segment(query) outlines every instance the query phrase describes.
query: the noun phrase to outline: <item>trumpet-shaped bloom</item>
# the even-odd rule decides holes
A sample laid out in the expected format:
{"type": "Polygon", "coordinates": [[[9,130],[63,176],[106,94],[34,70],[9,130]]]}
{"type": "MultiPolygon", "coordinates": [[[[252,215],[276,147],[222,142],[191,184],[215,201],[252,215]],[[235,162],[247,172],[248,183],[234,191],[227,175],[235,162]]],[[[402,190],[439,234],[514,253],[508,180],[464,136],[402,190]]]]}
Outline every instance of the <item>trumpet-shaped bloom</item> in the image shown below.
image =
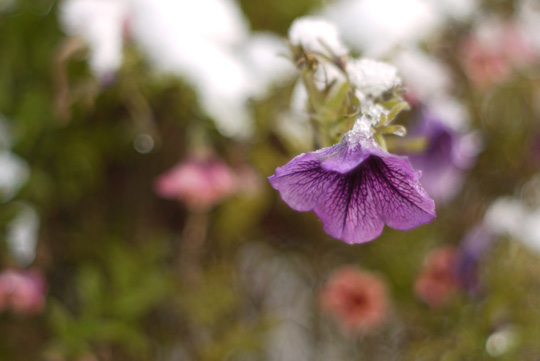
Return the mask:
{"type": "Polygon", "coordinates": [[[379,236],[385,224],[399,230],[409,230],[432,220],[435,216],[434,202],[425,192],[419,182],[420,172],[415,172],[406,157],[392,155],[379,147],[369,134],[369,126],[362,117],[352,130],[347,133],[339,144],[313,152],[301,154],[282,167],[276,169],[275,175],[268,178],[272,186],[279,191],[283,200],[296,211],[306,211],[313,210],[321,220],[325,231],[330,235],[351,244],[367,242],[379,236]]]}

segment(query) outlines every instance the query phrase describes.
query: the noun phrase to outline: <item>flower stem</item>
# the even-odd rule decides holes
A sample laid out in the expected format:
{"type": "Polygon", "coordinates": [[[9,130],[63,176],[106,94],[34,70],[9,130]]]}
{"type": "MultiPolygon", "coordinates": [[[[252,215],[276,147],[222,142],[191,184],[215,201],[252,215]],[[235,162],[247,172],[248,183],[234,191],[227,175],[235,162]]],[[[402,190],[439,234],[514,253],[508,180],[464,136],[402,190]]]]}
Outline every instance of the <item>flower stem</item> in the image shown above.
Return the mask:
{"type": "Polygon", "coordinates": [[[179,271],[182,277],[190,284],[195,284],[200,280],[201,274],[201,257],[202,249],[206,238],[208,219],[208,211],[191,211],[188,215],[184,228],[181,241],[178,258],[179,264],[179,271]]]}

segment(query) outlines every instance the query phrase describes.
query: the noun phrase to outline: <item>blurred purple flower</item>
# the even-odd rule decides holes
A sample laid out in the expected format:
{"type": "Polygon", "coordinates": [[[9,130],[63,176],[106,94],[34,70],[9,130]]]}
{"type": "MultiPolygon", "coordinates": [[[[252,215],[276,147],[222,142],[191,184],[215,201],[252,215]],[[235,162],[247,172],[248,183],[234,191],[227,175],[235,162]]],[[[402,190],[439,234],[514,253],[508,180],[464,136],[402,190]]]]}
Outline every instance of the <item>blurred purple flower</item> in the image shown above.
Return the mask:
{"type": "Polygon", "coordinates": [[[465,135],[458,132],[447,125],[440,119],[427,111],[422,111],[419,126],[411,131],[411,135],[419,135],[427,137],[427,147],[419,154],[409,155],[410,161],[414,168],[422,171],[422,184],[430,195],[440,204],[450,201],[459,191],[464,183],[466,172],[476,162],[476,155],[480,147],[477,139],[472,135],[465,135]]]}
{"type": "Polygon", "coordinates": [[[313,210],[321,220],[327,233],[350,244],[366,242],[372,240],[380,235],[385,224],[399,230],[409,230],[432,220],[435,216],[434,202],[425,192],[419,182],[420,173],[413,170],[407,158],[390,154],[380,148],[371,137],[368,130],[361,129],[363,119],[359,119],[352,130],[347,133],[339,144],[313,152],[301,154],[282,167],[276,169],[275,175],[268,178],[274,189],[279,190],[282,198],[289,206],[298,211],[306,211],[313,210]]]}
{"type": "Polygon", "coordinates": [[[45,304],[45,298],[44,296],[46,287],[44,278],[40,271],[33,269],[26,270],[18,269],[11,269],[0,272],[0,311],[10,309],[19,314],[29,315],[42,312],[45,304]]]}
{"type": "Polygon", "coordinates": [[[462,287],[471,295],[477,294],[481,290],[481,285],[478,278],[478,266],[482,257],[491,246],[495,238],[495,234],[486,224],[480,223],[474,227],[466,234],[457,251],[456,270],[458,279],[462,287]]]}

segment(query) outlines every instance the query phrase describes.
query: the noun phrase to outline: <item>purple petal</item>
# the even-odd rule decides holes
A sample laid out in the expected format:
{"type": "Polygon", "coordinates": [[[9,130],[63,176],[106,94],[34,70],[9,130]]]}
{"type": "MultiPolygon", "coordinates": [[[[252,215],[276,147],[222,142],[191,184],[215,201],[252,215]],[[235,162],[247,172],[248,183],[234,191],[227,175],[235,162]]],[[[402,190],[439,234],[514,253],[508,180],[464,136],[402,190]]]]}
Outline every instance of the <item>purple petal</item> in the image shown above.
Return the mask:
{"type": "Polygon", "coordinates": [[[421,115],[417,129],[412,129],[410,135],[423,135],[427,137],[428,145],[423,154],[411,155],[409,158],[414,167],[422,171],[423,175],[421,183],[433,198],[440,204],[448,203],[460,191],[465,180],[467,170],[473,166],[476,160],[476,156],[480,150],[480,140],[473,134],[464,135],[452,129],[440,119],[434,116],[428,111],[424,110],[421,115]]]}
{"type": "Polygon", "coordinates": [[[333,184],[328,185],[315,207],[314,211],[323,223],[324,229],[329,235],[349,243],[360,243],[372,240],[381,234],[384,224],[383,220],[378,215],[378,208],[371,190],[373,177],[369,170],[368,161],[362,163],[357,168],[346,174],[321,170],[321,174],[332,174],[333,184]]]}
{"type": "Polygon", "coordinates": [[[429,145],[423,154],[410,156],[410,161],[416,168],[422,170],[423,174],[422,183],[433,197],[439,202],[445,203],[453,198],[461,188],[464,181],[465,173],[454,161],[455,145],[456,137],[447,131],[440,131],[442,132],[429,138],[429,145]]]}
{"type": "Polygon", "coordinates": [[[365,150],[375,146],[369,142],[365,141],[355,146],[350,147],[345,140],[336,145],[322,150],[324,152],[317,153],[321,162],[321,166],[324,170],[333,171],[344,174],[350,172],[355,168],[369,156],[370,152],[365,150]]]}
{"type": "Polygon", "coordinates": [[[372,157],[377,160],[374,168],[375,178],[378,184],[375,188],[379,193],[377,197],[380,201],[380,207],[379,214],[386,224],[391,227],[400,230],[409,230],[418,226],[418,225],[430,222],[435,216],[435,209],[433,200],[429,197],[419,183],[420,173],[413,170],[407,158],[395,156],[390,156],[382,158],[372,157]]]}
{"type": "Polygon", "coordinates": [[[327,191],[329,186],[335,185],[335,175],[331,173],[320,170],[320,163],[313,153],[306,153],[298,156],[282,167],[277,168],[274,176],[269,177],[269,181],[275,189],[279,190],[282,198],[292,209],[299,211],[308,211],[314,208],[320,199],[323,192],[327,191]]]}
{"type": "Polygon", "coordinates": [[[329,235],[349,243],[360,243],[369,241],[380,235],[385,223],[391,227],[401,230],[408,230],[432,220],[435,216],[434,204],[418,183],[419,173],[414,172],[406,158],[391,155],[374,146],[365,144],[349,147],[347,142],[342,142],[338,145],[315,152],[303,154],[295,158],[283,167],[277,169],[274,176],[269,177],[272,186],[280,192],[282,199],[294,209],[300,211],[314,210],[323,223],[324,229],[329,235]]]}

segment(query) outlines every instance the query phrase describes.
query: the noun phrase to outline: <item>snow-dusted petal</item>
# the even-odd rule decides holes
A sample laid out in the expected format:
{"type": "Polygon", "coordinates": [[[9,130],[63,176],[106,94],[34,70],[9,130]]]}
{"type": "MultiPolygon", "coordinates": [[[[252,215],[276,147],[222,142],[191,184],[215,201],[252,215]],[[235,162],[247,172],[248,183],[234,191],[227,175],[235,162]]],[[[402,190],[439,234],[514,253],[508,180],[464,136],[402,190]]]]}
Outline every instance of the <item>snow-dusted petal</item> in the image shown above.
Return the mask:
{"type": "Polygon", "coordinates": [[[376,147],[368,147],[369,141],[362,142],[350,148],[349,137],[345,137],[342,142],[332,147],[323,149],[316,152],[303,154],[295,158],[283,167],[276,169],[276,174],[268,178],[274,188],[280,191],[282,199],[294,209],[300,211],[313,210],[321,220],[327,233],[348,243],[360,243],[369,241],[379,236],[385,223],[390,227],[401,230],[408,230],[432,220],[435,216],[434,203],[427,195],[418,182],[419,174],[413,170],[406,158],[391,155],[376,147]],[[347,164],[347,168],[330,168],[323,166],[330,161],[334,166],[340,162],[347,164]],[[350,169],[351,160],[356,162],[356,166],[350,169]]]}
{"type": "Polygon", "coordinates": [[[181,76],[194,86],[202,106],[208,115],[214,120],[219,131],[226,136],[245,138],[252,134],[253,128],[252,115],[248,105],[248,99],[258,91],[259,82],[253,82],[248,66],[242,56],[242,46],[248,38],[247,21],[234,0],[204,0],[193,2],[170,0],[130,0],[133,4],[133,12],[130,27],[134,41],[147,57],[152,67],[162,73],[169,73],[181,76]]]}
{"type": "Polygon", "coordinates": [[[352,60],[347,63],[347,71],[349,75],[351,84],[366,95],[379,96],[383,93],[390,90],[395,87],[401,85],[401,80],[395,67],[389,64],[369,59],[358,59],[356,60],[352,60]]]}
{"type": "Polygon", "coordinates": [[[289,39],[291,43],[296,46],[302,46],[307,51],[318,52],[327,54],[329,49],[337,56],[343,56],[348,54],[348,50],[341,41],[336,27],[328,21],[313,17],[303,17],[295,20],[289,29],[289,39]]]}
{"type": "Polygon", "coordinates": [[[354,50],[361,51],[365,56],[374,57],[382,57],[397,47],[415,44],[428,35],[439,26],[443,18],[428,1],[420,0],[364,0],[360,1],[344,0],[337,0],[323,10],[323,16],[331,21],[335,22],[344,39],[354,50]]]}
{"type": "MultiPolygon", "coordinates": [[[[238,5],[237,1],[231,0],[206,0],[190,1],[168,0],[128,0],[133,5],[134,13],[132,25],[136,33],[134,38],[152,39],[159,42],[163,42],[175,48],[185,48],[186,53],[194,49],[190,47],[186,47],[183,43],[186,37],[193,36],[227,47],[240,45],[247,39],[249,32],[248,22],[238,5]],[[175,37],[179,37],[178,42],[174,42],[175,37]]],[[[160,51],[165,57],[171,54],[165,49],[153,48],[159,52],[154,55],[159,56],[160,51]]]]}
{"type": "Polygon", "coordinates": [[[65,32],[69,35],[83,38],[90,48],[90,57],[89,61],[91,69],[98,78],[104,80],[115,73],[121,65],[122,59],[123,35],[124,28],[129,16],[129,7],[128,2],[121,0],[67,0],[61,3],[60,14],[60,21],[65,32]]]}

